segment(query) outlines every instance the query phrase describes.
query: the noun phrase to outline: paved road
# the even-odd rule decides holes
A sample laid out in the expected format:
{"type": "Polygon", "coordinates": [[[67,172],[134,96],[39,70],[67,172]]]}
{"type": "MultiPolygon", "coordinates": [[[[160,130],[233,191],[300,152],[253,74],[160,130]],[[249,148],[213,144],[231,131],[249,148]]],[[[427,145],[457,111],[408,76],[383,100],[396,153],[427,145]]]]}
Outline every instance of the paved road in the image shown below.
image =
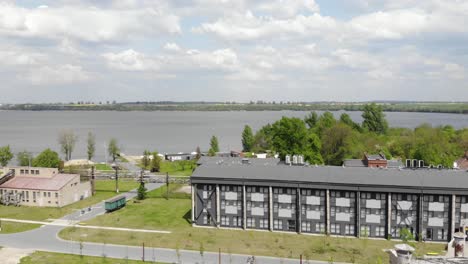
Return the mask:
{"type": "MultiPolygon", "coordinates": [[[[47,225],[37,229],[21,233],[4,235],[0,235],[0,246],[13,248],[26,249],[33,249],[41,251],[76,254],[81,254],[91,256],[105,256],[113,258],[141,260],[143,256],[143,247],[137,247],[106,244],[90,243],[81,243],[73,241],[66,241],[59,238],[58,233],[65,227],[59,226],[47,225]]],[[[218,253],[206,252],[201,256],[200,252],[184,250],[177,251],[173,249],[155,248],[145,248],[145,261],[157,261],[171,263],[199,263],[212,264],[219,263],[219,257],[218,253]]],[[[75,212],[60,219],[60,221],[83,221],[91,219],[101,214],[106,213],[102,202],[93,206],[91,212],[83,214],[79,211],[75,212]]],[[[256,264],[297,264],[300,260],[274,258],[270,257],[255,257],[256,264]]],[[[246,263],[249,256],[245,255],[229,254],[221,254],[221,263],[246,263]]],[[[160,187],[162,183],[150,183],[146,185],[148,190],[153,190],[160,187]]],[[[128,199],[135,197],[137,193],[134,190],[124,194],[128,199]]],[[[316,264],[329,262],[309,261],[304,263],[316,264]]]]}

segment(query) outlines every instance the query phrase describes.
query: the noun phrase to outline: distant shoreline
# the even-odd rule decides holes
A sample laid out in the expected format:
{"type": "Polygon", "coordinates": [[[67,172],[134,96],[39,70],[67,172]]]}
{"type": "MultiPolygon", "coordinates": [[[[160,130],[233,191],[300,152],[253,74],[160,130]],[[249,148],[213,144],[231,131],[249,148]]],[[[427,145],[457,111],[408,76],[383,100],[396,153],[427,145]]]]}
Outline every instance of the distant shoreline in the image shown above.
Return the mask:
{"type": "MultiPolygon", "coordinates": [[[[8,104],[0,106],[0,110],[35,111],[217,111],[221,112],[232,111],[362,111],[365,103],[343,103],[333,102],[311,103],[218,103],[212,102],[208,103],[198,102],[161,102],[149,103],[132,102],[128,103],[96,104],[89,103],[71,104],[8,104]]],[[[440,113],[468,114],[468,102],[457,102],[453,103],[447,102],[376,102],[383,107],[384,112],[407,112],[440,113]]]]}

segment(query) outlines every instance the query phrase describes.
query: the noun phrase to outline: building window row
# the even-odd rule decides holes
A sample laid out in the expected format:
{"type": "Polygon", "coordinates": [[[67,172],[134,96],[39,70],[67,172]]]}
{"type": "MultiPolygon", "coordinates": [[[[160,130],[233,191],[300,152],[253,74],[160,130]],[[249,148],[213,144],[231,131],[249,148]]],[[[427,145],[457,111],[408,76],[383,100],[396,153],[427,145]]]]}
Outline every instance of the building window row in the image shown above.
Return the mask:
{"type": "Polygon", "coordinates": [[[286,194],[295,195],[296,193],[296,189],[286,188],[273,188],[273,193],[276,194],[286,194]]]}
{"type": "Polygon", "coordinates": [[[225,185],[221,185],[221,191],[227,191],[238,192],[242,192],[242,188],[241,186],[225,185]]]}
{"type": "Polygon", "coordinates": [[[325,191],[323,190],[312,190],[302,189],[301,192],[302,195],[305,196],[316,196],[325,197],[325,191]]]}
{"type": "Polygon", "coordinates": [[[247,188],[246,186],[246,192],[251,193],[267,193],[269,192],[269,188],[267,187],[248,186],[247,188]]]}
{"type": "Polygon", "coordinates": [[[343,191],[333,191],[329,193],[331,197],[346,198],[355,198],[355,192],[343,191]]]}
{"type": "Polygon", "coordinates": [[[362,199],[370,199],[381,200],[385,200],[386,198],[386,194],[382,193],[361,193],[361,195],[360,195],[362,199]]]}
{"type": "Polygon", "coordinates": [[[424,201],[428,202],[432,202],[449,203],[450,199],[448,196],[438,195],[424,195],[424,201]]]}

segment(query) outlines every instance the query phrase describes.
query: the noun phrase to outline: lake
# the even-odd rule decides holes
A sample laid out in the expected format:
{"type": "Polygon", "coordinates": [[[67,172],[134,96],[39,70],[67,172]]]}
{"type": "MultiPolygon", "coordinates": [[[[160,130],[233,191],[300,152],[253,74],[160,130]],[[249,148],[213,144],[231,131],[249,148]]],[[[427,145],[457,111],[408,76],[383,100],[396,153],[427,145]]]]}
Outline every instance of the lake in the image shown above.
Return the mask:
{"type": "MultiPolygon", "coordinates": [[[[189,152],[194,151],[198,145],[203,150],[208,150],[210,137],[215,134],[219,140],[221,150],[241,150],[241,135],[244,125],[248,124],[255,130],[268,123],[272,123],[283,116],[303,118],[309,112],[294,111],[228,112],[177,112],[173,111],[155,112],[119,112],[109,111],[105,112],[83,111],[45,111],[41,112],[17,111],[0,111],[0,146],[10,145],[14,152],[26,150],[36,154],[48,147],[58,151],[59,147],[57,141],[58,133],[63,129],[72,129],[78,136],[79,140],[73,153],[73,158],[86,158],[86,138],[89,130],[96,135],[96,160],[104,160],[107,142],[113,137],[117,139],[122,148],[123,153],[131,155],[140,155],[144,149],[157,150],[162,153],[167,152],[189,152]]],[[[387,112],[386,116],[390,126],[399,127],[414,128],[423,123],[428,123],[434,126],[449,124],[458,129],[468,127],[468,115],[435,113],[419,113],[387,112]]],[[[362,123],[361,112],[348,112],[352,119],[362,123]]],[[[333,112],[337,118],[343,111],[333,112]]]]}

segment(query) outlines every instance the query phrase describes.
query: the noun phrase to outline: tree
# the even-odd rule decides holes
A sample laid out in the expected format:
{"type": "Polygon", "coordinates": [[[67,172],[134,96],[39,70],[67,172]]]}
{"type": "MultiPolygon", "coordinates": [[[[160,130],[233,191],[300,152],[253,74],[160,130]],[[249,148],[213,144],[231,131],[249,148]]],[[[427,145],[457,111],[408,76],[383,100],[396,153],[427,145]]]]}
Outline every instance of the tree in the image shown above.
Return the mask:
{"type": "Polygon", "coordinates": [[[254,143],[252,151],[255,152],[264,152],[271,149],[271,145],[272,137],[271,139],[272,134],[271,131],[272,125],[268,124],[264,126],[258,131],[257,132],[254,137],[254,143]]]}
{"type": "Polygon", "coordinates": [[[359,131],[361,131],[361,129],[360,125],[352,120],[350,116],[346,113],[343,113],[340,117],[340,121],[345,124],[347,125],[353,129],[359,131]]]}
{"type": "Polygon", "coordinates": [[[142,180],[140,183],[140,185],[137,191],[137,199],[140,200],[144,200],[147,196],[147,191],[146,193],[147,189],[145,188],[145,184],[142,180]]]}
{"type": "Polygon", "coordinates": [[[313,111],[305,117],[304,121],[310,129],[315,127],[318,121],[318,114],[314,111],[313,111]]]}
{"type": "Polygon", "coordinates": [[[88,160],[92,160],[93,156],[94,158],[95,150],[95,137],[93,133],[92,132],[88,132],[87,143],[87,152],[88,160]]]}
{"type": "Polygon", "coordinates": [[[8,163],[13,159],[14,155],[11,151],[9,144],[8,146],[0,147],[0,165],[4,166],[3,167],[7,166],[8,163]]]}
{"type": "Polygon", "coordinates": [[[320,116],[316,124],[315,129],[316,133],[320,136],[322,136],[324,130],[333,126],[336,122],[336,121],[333,114],[331,112],[327,111],[320,116]]]}
{"type": "Polygon", "coordinates": [[[210,151],[215,153],[218,152],[219,152],[219,145],[217,137],[213,135],[210,140],[210,151]]]}
{"type": "Polygon", "coordinates": [[[325,129],[322,138],[322,155],[326,164],[331,165],[342,165],[344,159],[350,157],[353,153],[352,149],[354,144],[353,139],[355,139],[354,132],[351,127],[343,123],[336,123],[335,125],[329,128],[325,129]]]}
{"type": "Polygon", "coordinates": [[[242,135],[242,141],[243,151],[246,152],[251,152],[254,144],[254,138],[252,130],[250,126],[246,125],[245,126],[242,135]]]}
{"type": "Polygon", "coordinates": [[[318,136],[306,128],[304,121],[298,118],[292,118],[284,117],[273,124],[270,131],[271,135],[271,145],[274,150],[279,153],[281,159],[284,159],[286,155],[300,154],[304,155],[304,159],[309,162],[317,164],[317,163],[321,163],[320,148],[320,140],[318,136]]]}
{"type": "Polygon", "coordinates": [[[17,158],[17,159],[19,166],[31,166],[32,161],[33,157],[31,153],[25,150],[16,154],[17,158]]]}
{"type": "Polygon", "coordinates": [[[147,150],[146,150],[143,152],[142,165],[144,169],[148,168],[148,167],[150,164],[151,160],[150,158],[151,152],[147,150]]]}
{"type": "Polygon", "coordinates": [[[374,103],[373,103],[371,104],[367,104],[364,106],[364,110],[362,116],[364,120],[363,119],[362,127],[366,129],[371,132],[374,132],[378,134],[385,134],[387,131],[388,127],[388,123],[383,112],[383,107],[374,103]]]}
{"type": "Polygon", "coordinates": [[[65,160],[71,160],[71,156],[78,138],[74,133],[72,130],[62,130],[59,134],[58,141],[61,147],[62,152],[65,156],[65,160]]]}
{"type": "Polygon", "coordinates": [[[108,148],[108,154],[112,157],[112,161],[115,162],[115,161],[120,154],[120,148],[116,139],[114,138],[113,138],[109,141],[108,148]]]}
{"type": "Polygon", "coordinates": [[[156,151],[155,150],[152,154],[153,157],[151,161],[150,167],[150,171],[153,172],[158,172],[160,171],[161,163],[161,157],[157,154],[160,154],[156,151]]]}
{"type": "Polygon", "coordinates": [[[197,160],[201,158],[201,151],[199,146],[197,146],[196,151],[196,158],[197,160]]]}
{"type": "Polygon", "coordinates": [[[52,150],[48,148],[42,152],[35,158],[33,160],[33,167],[41,167],[54,168],[58,168],[60,164],[61,161],[57,152],[53,151],[52,150]]]}

